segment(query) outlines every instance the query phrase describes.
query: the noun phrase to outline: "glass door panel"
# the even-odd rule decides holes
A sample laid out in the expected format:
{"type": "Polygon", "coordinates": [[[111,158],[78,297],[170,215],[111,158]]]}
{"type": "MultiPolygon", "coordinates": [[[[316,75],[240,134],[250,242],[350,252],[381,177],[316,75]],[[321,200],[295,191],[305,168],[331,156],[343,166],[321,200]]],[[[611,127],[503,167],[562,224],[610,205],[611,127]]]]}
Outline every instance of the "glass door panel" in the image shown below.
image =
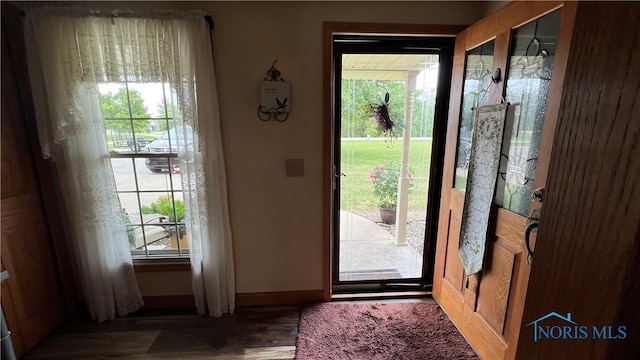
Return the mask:
{"type": "Polygon", "coordinates": [[[506,101],[512,104],[510,116],[508,116],[504,135],[502,161],[507,161],[507,165],[502,167],[498,179],[495,203],[509,210],[524,216],[528,213],[535,175],[550,86],[560,21],[561,10],[557,10],[513,30],[506,88],[506,101]]]}
{"type": "Polygon", "coordinates": [[[366,54],[343,54],[341,60],[341,116],[339,145],[340,161],[339,202],[340,220],[338,282],[359,282],[406,279],[418,279],[422,277],[426,219],[437,85],[440,59],[438,54],[366,54]],[[391,119],[395,124],[392,131],[385,131],[374,108],[386,102],[391,119]],[[404,192],[406,201],[402,202],[399,195],[404,192]],[[407,110],[411,110],[411,116],[404,116],[407,110]]]}
{"type": "Polygon", "coordinates": [[[461,114],[454,186],[457,189],[464,190],[466,187],[466,183],[473,131],[473,108],[477,106],[489,105],[489,94],[491,83],[491,71],[493,64],[495,40],[492,40],[468,51],[467,52],[461,114]]]}

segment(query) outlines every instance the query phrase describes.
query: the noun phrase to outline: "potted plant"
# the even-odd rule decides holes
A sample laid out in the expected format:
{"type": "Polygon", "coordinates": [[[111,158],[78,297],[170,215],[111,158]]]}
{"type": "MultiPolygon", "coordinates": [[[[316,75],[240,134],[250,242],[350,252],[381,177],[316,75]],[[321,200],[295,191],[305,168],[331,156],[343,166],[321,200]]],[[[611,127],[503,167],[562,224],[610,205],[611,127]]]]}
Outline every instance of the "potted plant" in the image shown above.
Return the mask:
{"type": "MultiPolygon", "coordinates": [[[[398,181],[400,174],[400,164],[397,162],[387,162],[384,165],[372,168],[369,176],[372,181],[373,187],[373,195],[378,198],[378,205],[382,222],[386,224],[395,224],[395,217],[398,188],[398,181]]],[[[413,186],[412,172],[408,170],[407,177],[410,179],[409,184],[409,194],[413,186]]]]}
{"type": "Polygon", "coordinates": [[[188,242],[188,238],[186,232],[186,225],[182,224],[176,225],[169,225],[165,227],[165,230],[169,236],[170,242],[170,247],[176,249],[178,248],[178,239],[180,239],[180,249],[184,249],[189,247],[188,242]]]}
{"type": "Polygon", "coordinates": [[[168,224],[164,226],[166,232],[169,237],[171,248],[178,248],[178,238],[180,242],[180,248],[188,248],[188,240],[186,232],[186,227],[184,223],[185,219],[185,215],[184,204],[182,200],[175,200],[175,210],[174,208],[172,198],[170,195],[163,195],[149,205],[142,207],[142,214],[160,214],[166,216],[168,219],[168,224]]]}

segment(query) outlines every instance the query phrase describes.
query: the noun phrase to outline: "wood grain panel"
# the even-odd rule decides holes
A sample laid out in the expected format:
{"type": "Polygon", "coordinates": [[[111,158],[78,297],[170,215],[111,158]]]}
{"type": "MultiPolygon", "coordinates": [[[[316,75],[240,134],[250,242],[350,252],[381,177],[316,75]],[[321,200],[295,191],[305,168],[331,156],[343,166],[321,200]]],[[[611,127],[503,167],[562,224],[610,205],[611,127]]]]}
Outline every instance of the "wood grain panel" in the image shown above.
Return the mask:
{"type": "Polygon", "coordinates": [[[527,224],[527,219],[520,215],[512,212],[503,208],[497,208],[495,211],[495,233],[498,238],[509,243],[514,247],[525,249],[524,244],[524,230],[527,224]]]}
{"type": "Polygon", "coordinates": [[[464,308],[463,303],[463,298],[457,290],[446,280],[442,284],[441,293],[441,297],[438,299],[436,299],[441,306],[447,313],[455,324],[462,324],[462,317],[464,308]]]}
{"type": "MultiPolygon", "coordinates": [[[[11,342],[16,356],[19,357],[27,351],[27,347],[25,345],[15,307],[14,306],[15,301],[12,296],[8,283],[5,280],[1,285],[2,305],[4,316],[10,331],[12,331],[11,336],[11,342]]],[[[4,266],[2,268],[4,271],[4,266]]]]}
{"type": "MultiPolygon", "coordinates": [[[[452,319],[465,335],[480,356],[489,359],[514,359],[521,326],[530,269],[526,262],[523,232],[527,222],[526,218],[503,209],[494,208],[489,231],[490,240],[486,257],[486,268],[481,273],[470,275],[461,300],[448,280],[442,282],[442,289],[438,293],[437,280],[434,284],[434,296],[440,296],[439,301],[452,309],[462,306],[463,316],[452,316],[452,319]],[[450,300],[444,296],[454,296],[450,300]],[[460,299],[463,304],[456,304],[460,299]]],[[[563,2],[512,2],[494,14],[480,21],[461,33],[462,45],[456,43],[456,56],[462,69],[465,51],[492,39],[496,40],[493,68],[501,67],[504,78],[507,67],[512,29],[531,21],[563,6],[563,2]]],[[[557,114],[559,93],[563,87],[565,73],[562,69],[567,63],[571,39],[575,4],[569,4],[566,12],[563,8],[562,20],[556,53],[556,59],[559,71],[554,73],[552,81],[553,99],[549,102],[547,117],[557,114]]],[[[465,193],[446,187],[448,181],[453,178],[454,155],[445,158],[445,170],[442,195],[448,198],[442,203],[448,206],[441,210],[441,217],[445,210],[447,217],[462,213],[465,193]]],[[[448,151],[455,152],[459,125],[461,92],[452,93],[449,117],[448,151]]],[[[540,156],[550,156],[555,119],[546,119],[550,125],[545,127],[540,156]]],[[[453,228],[447,225],[447,230],[439,232],[439,246],[443,245],[442,253],[437,254],[444,257],[452,237],[453,228]]],[[[490,103],[501,102],[504,80],[491,88],[490,103]]],[[[541,171],[536,174],[536,184],[545,185],[546,169],[541,169],[549,162],[541,159],[538,166],[541,171]]],[[[455,70],[452,90],[461,88],[464,80],[463,73],[456,75],[455,70]]]]}
{"type": "Polygon", "coordinates": [[[22,133],[18,136],[27,137],[29,145],[19,151],[25,155],[25,161],[33,164],[34,172],[28,174],[28,178],[34,179],[40,193],[42,205],[55,255],[56,265],[61,282],[67,316],[70,321],[80,316],[80,301],[76,284],[76,280],[63,223],[65,222],[63,206],[58,202],[58,189],[50,161],[43,159],[37,135],[35,119],[35,113],[28,76],[26,54],[22,31],[22,20],[19,11],[15,5],[3,1],[2,6],[3,33],[5,33],[10,49],[6,49],[3,44],[3,93],[6,85],[5,78],[9,79],[9,101],[3,100],[3,107],[8,103],[17,102],[21,103],[21,111],[15,114],[12,118],[16,126],[22,121],[22,133]],[[4,76],[4,63],[11,64],[13,70],[11,76],[4,76]]]}
{"type": "Polygon", "coordinates": [[[462,332],[472,345],[474,349],[481,359],[493,360],[504,359],[506,351],[508,347],[504,338],[491,329],[491,327],[482,316],[480,316],[469,308],[465,306],[462,321],[464,328],[462,332]]]}
{"type": "MultiPolygon", "coordinates": [[[[450,96],[450,103],[445,147],[443,177],[440,204],[440,209],[438,221],[438,233],[436,247],[436,254],[434,266],[433,294],[436,299],[441,298],[441,289],[444,272],[449,234],[451,210],[452,187],[454,183],[455,161],[456,152],[459,127],[458,126],[458,119],[461,105],[462,87],[462,83],[458,81],[452,81],[450,96]]],[[[457,35],[456,40],[454,54],[452,76],[453,79],[462,78],[464,75],[465,58],[464,53],[464,43],[465,33],[464,31],[457,35]]]]}
{"type": "Polygon", "coordinates": [[[227,314],[220,318],[196,315],[191,313],[154,311],[147,314],[138,316],[134,314],[99,324],[85,321],[66,325],[46,339],[27,355],[25,359],[74,359],[171,360],[192,360],[293,359],[298,329],[300,307],[268,306],[259,307],[238,307],[233,315],[227,314]]]}
{"type": "Polygon", "coordinates": [[[62,300],[59,291],[59,286],[56,274],[49,269],[56,269],[51,255],[52,249],[42,241],[48,235],[42,231],[46,228],[43,222],[43,216],[32,194],[26,194],[1,200],[2,225],[1,234],[2,260],[4,265],[10,271],[10,278],[6,281],[8,290],[11,294],[12,306],[17,322],[9,325],[19,330],[26,349],[34,345],[62,322],[64,317],[62,300]]]}
{"type": "Polygon", "coordinates": [[[166,310],[185,309],[195,309],[195,299],[193,295],[173,295],[169,296],[147,296],[143,297],[144,304],[141,310],[158,310],[162,309],[166,310]]]}
{"type": "Polygon", "coordinates": [[[492,68],[492,74],[494,74],[497,69],[500,69],[501,75],[499,81],[491,85],[489,93],[489,104],[496,104],[501,103],[505,92],[507,72],[508,72],[508,62],[510,57],[511,29],[501,32],[495,36],[495,45],[492,68]]]}
{"type": "MultiPolygon", "coordinates": [[[[1,151],[2,171],[0,172],[1,184],[1,198],[6,198],[27,193],[34,187],[33,177],[29,175],[33,172],[32,166],[30,162],[24,162],[24,154],[20,154],[20,149],[28,149],[28,144],[24,136],[20,131],[22,129],[12,126],[2,126],[3,135],[1,145],[1,151]]],[[[16,119],[16,114],[20,114],[20,110],[15,102],[2,102],[1,113],[2,118],[20,121],[20,119],[16,119]]],[[[2,82],[3,91],[10,92],[16,89],[7,82],[2,82]],[[5,85],[9,88],[4,89],[5,85]]]]}
{"type": "MultiPolygon", "coordinates": [[[[24,58],[17,60],[13,57],[18,52],[17,48],[8,46],[10,42],[22,43],[20,21],[15,6],[2,3],[2,116],[1,120],[2,174],[2,197],[0,208],[2,227],[0,231],[2,259],[2,265],[9,273],[9,279],[2,283],[2,303],[9,328],[12,332],[12,341],[15,345],[14,349],[18,358],[64,321],[64,306],[59,285],[58,266],[68,255],[65,248],[57,257],[52,246],[52,228],[60,228],[59,222],[50,222],[58,213],[57,209],[49,215],[47,204],[55,203],[55,194],[50,193],[52,197],[49,202],[43,202],[43,183],[50,186],[51,177],[40,171],[48,167],[39,166],[33,158],[35,137],[29,135],[29,124],[35,125],[33,119],[26,116],[22,84],[28,83],[24,58]],[[19,74],[18,68],[25,70],[19,74]]],[[[70,301],[69,308],[76,305],[70,301]]]]}
{"type": "Polygon", "coordinates": [[[510,250],[502,246],[500,242],[496,241],[491,244],[490,255],[483,271],[482,280],[479,285],[477,300],[477,307],[476,311],[485,319],[498,334],[503,334],[507,309],[508,300],[511,287],[511,280],[513,276],[515,254],[510,250]]]}
{"type": "Polygon", "coordinates": [[[464,30],[468,26],[464,25],[455,25],[405,24],[383,23],[370,23],[348,22],[324,22],[323,27],[330,28],[332,33],[363,33],[386,34],[418,34],[427,36],[454,35],[464,30]]]}
{"type": "Polygon", "coordinates": [[[447,240],[447,250],[445,256],[445,263],[444,278],[448,280],[452,285],[461,295],[463,291],[464,279],[464,269],[458,252],[461,222],[460,217],[452,213],[450,218],[449,233],[449,237],[447,240]]]}
{"type": "Polygon", "coordinates": [[[464,205],[465,192],[457,189],[450,189],[451,194],[450,207],[451,211],[457,213],[460,217],[463,211],[464,205]]]}
{"type": "Polygon", "coordinates": [[[188,262],[157,262],[155,261],[151,263],[138,263],[134,264],[134,269],[136,273],[149,272],[172,272],[191,271],[191,264],[188,262]]]}
{"type": "Polygon", "coordinates": [[[323,36],[322,40],[323,52],[323,57],[322,62],[323,66],[322,83],[323,103],[322,107],[323,117],[323,161],[322,180],[323,202],[323,297],[324,301],[330,301],[332,292],[332,249],[333,227],[332,221],[333,217],[333,187],[334,175],[332,170],[334,161],[333,154],[333,89],[333,76],[332,45],[333,27],[323,23],[323,36]]]}
{"type": "Polygon", "coordinates": [[[535,17],[540,17],[562,6],[564,2],[558,1],[517,1],[506,5],[490,16],[477,22],[467,29],[468,35],[466,43],[466,50],[471,49],[485,42],[488,38],[492,38],[491,34],[497,34],[507,29],[512,29],[530,21],[532,18],[531,14],[536,14],[535,17]]]}
{"type": "Polygon", "coordinates": [[[518,357],[552,358],[640,358],[640,313],[637,309],[637,301],[640,297],[638,255],[640,251],[640,167],[638,147],[640,143],[640,52],[640,2],[580,2],[577,9],[571,54],[567,63],[566,78],[551,159],[544,211],[538,234],[538,242],[527,295],[524,322],[530,321],[553,310],[562,309],[572,312],[572,318],[580,324],[627,326],[628,339],[609,341],[587,339],[557,343],[540,341],[534,344],[531,328],[524,328],[518,348],[518,357]],[[604,65],[613,71],[593,71],[604,65]]]}

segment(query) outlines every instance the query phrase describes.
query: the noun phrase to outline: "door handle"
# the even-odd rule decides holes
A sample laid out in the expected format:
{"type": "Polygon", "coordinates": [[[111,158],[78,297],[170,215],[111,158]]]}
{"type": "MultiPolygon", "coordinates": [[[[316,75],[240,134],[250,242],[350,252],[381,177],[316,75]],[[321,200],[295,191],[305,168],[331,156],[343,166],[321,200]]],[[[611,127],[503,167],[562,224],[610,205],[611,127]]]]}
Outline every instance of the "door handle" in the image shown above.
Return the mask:
{"type": "Polygon", "coordinates": [[[531,246],[530,239],[531,233],[538,228],[540,219],[541,209],[534,209],[528,219],[528,223],[524,230],[525,245],[527,250],[527,263],[532,266],[533,256],[534,253],[531,246]]]}
{"type": "MultiPolygon", "coordinates": [[[[538,208],[533,210],[531,214],[528,218],[528,223],[524,230],[525,245],[527,250],[527,263],[532,266],[533,256],[534,253],[531,247],[530,240],[531,233],[538,228],[540,218],[542,209],[538,208]]],[[[533,191],[531,195],[531,201],[539,202],[542,203],[544,198],[544,188],[538,188],[533,191]]]]}
{"type": "Polygon", "coordinates": [[[337,168],[335,164],[333,166],[333,178],[331,178],[331,186],[333,191],[337,190],[336,189],[336,179],[342,176],[345,176],[346,178],[346,174],[344,172],[340,172],[340,174],[337,173],[337,168]]]}
{"type": "Polygon", "coordinates": [[[530,237],[531,233],[533,230],[538,228],[538,222],[536,221],[537,222],[532,222],[528,224],[525,228],[524,233],[525,239],[525,243],[528,254],[527,255],[527,263],[532,266],[533,256],[533,251],[531,248],[530,241],[530,237]]]}
{"type": "Polygon", "coordinates": [[[344,172],[340,172],[340,174],[337,173],[337,168],[335,164],[333,166],[333,176],[336,178],[340,178],[338,177],[345,176],[346,178],[346,174],[344,172]]]}

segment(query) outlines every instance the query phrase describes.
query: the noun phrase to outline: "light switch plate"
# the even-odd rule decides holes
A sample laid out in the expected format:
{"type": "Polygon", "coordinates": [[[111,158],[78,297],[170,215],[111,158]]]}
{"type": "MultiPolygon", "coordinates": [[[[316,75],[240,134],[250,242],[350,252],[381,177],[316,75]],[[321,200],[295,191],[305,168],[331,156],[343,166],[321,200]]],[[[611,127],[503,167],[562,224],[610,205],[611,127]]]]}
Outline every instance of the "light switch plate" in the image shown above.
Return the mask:
{"type": "Polygon", "coordinates": [[[286,176],[289,177],[304,177],[304,159],[286,159],[286,176]]]}

